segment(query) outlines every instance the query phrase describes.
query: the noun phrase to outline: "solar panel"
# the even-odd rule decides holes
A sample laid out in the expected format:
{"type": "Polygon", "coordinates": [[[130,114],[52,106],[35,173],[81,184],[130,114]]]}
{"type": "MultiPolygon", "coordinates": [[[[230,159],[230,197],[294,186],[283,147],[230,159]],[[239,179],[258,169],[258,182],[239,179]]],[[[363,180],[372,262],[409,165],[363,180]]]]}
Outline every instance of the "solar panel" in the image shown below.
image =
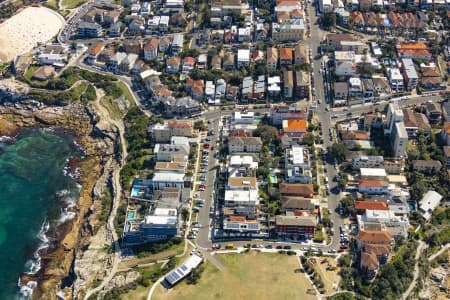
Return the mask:
{"type": "Polygon", "coordinates": [[[225,225],[227,226],[226,227],[229,229],[239,229],[239,224],[229,223],[225,225]]]}
{"type": "Polygon", "coordinates": [[[184,271],[188,270],[188,268],[183,264],[183,265],[179,267],[184,271]]]}
{"type": "Polygon", "coordinates": [[[259,229],[259,224],[248,224],[248,228],[251,229],[259,229]]]}

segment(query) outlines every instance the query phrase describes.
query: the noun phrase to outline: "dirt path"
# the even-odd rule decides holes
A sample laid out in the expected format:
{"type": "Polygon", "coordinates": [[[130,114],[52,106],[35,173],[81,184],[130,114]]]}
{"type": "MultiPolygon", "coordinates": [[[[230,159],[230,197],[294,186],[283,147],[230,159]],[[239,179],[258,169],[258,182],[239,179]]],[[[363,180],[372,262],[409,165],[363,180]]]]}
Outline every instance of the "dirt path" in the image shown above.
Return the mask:
{"type": "Polygon", "coordinates": [[[97,98],[93,105],[96,107],[96,110],[99,115],[101,122],[105,122],[115,127],[118,131],[122,148],[122,155],[121,160],[118,164],[114,164],[112,175],[112,183],[114,195],[114,200],[112,204],[112,208],[106,226],[107,230],[114,242],[114,250],[115,252],[112,258],[112,269],[108,272],[108,276],[103,280],[101,284],[97,287],[88,291],[83,299],[87,299],[94,294],[102,290],[106,286],[107,286],[116,273],[117,272],[120,259],[120,252],[119,237],[118,237],[114,227],[114,222],[122,195],[122,190],[120,182],[120,172],[121,168],[125,163],[127,155],[126,142],[124,135],[124,125],[122,120],[118,121],[111,118],[107,109],[102,104],[100,100],[104,96],[104,92],[96,88],[97,98]]]}
{"type": "Polygon", "coordinates": [[[420,254],[422,253],[422,249],[427,245],[424,242],[420,241],[419,240],[419,245],[417,248],[416,254],[415,257],[416,262],[414,268],[414,272],[413,279],[410,285],[406,291],[403,294],[401,299],[407,299],[409,295],[416,285],[419,274],[419,266],[418,266],[420,254]]]}

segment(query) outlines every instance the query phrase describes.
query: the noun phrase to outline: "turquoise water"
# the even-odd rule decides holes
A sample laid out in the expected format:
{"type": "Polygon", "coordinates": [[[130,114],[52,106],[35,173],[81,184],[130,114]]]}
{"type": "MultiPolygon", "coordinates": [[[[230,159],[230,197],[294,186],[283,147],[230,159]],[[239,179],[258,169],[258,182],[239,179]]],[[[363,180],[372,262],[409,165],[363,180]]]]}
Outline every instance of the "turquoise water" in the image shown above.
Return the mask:
{"type": "Polygon", "coordinates": [[[33,259],[38,248],[50,244],[55,241],[57,234],[56,226],[71,216],[70,209],[62,209],[72,206],[78,197],[79,187],[73,179],[63,174],[68,158],[79,153],[74,144],[72,137],[60,135],[52,132],[38,129],[30,129],[22,132],[15,143],[8,145],[0,144],[0,299],[19,299],[18,278],[22,272],[28,272],[32,269],[36,269],[39,264],[38,259],[33,259]],[[41,229],[46,221],[50,225],[46,235],[40,234],[41,229]]]}

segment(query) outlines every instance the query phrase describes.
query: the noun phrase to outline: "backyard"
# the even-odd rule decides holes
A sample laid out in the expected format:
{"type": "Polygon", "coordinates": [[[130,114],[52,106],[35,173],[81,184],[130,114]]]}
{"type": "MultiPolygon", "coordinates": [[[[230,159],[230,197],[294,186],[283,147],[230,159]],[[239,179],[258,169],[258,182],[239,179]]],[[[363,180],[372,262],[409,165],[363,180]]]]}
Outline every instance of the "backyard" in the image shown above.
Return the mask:
{"type": "Polygon", "coordinates": [[[308,294],[312,286],[303,273],[298,272],[299,266],[298,257],[284,254],[264,254],[252,251],[247,254],[235,254],[217,255],[218,259],[224,264],[224,271],[219,271],[215,266],[206,261],[205,269],[197,285],[189,285],[184,281],[167,292],[162,286],[158,286],[154,295],[153,299],[194,299],[198,300],[205,299],[303,299],[316,299],[314,293],[308,294]]]}

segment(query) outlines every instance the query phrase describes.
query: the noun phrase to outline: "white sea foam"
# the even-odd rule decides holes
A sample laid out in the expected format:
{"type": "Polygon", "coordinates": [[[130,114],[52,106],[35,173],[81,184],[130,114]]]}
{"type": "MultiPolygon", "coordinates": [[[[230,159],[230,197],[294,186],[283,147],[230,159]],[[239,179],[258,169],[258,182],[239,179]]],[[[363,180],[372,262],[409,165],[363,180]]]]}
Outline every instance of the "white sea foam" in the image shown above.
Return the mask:
{"type": "Polygon", "coordinates": [[[25,285],[22,284],[19,278],[18,285],[20,288],[20,294],[22,299],[30,299],[34,289],[37,285],[37,282],[33,281],[30,281],[25,285]]]}

